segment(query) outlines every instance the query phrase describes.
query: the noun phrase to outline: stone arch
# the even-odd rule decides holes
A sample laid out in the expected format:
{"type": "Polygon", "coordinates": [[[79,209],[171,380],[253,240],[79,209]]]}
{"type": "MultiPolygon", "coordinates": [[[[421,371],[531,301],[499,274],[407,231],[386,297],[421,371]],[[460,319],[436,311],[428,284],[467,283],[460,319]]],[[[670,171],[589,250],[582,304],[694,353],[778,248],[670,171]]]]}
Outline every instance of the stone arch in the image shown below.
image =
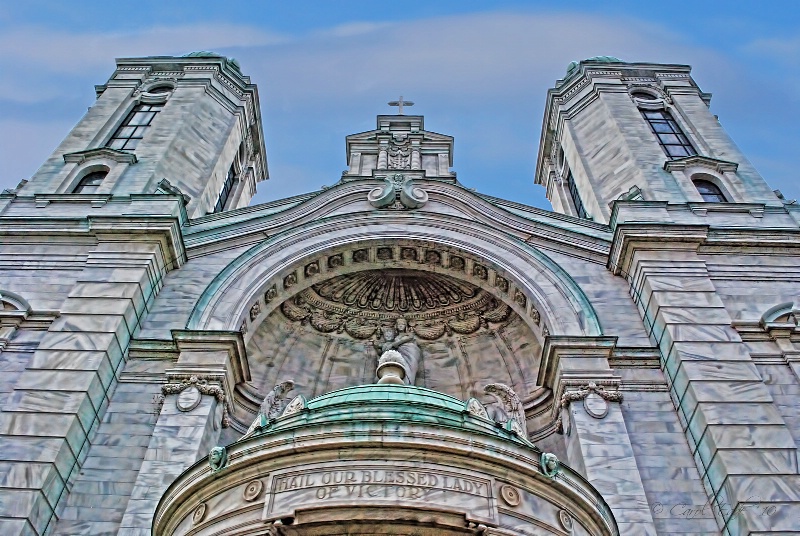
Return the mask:
{"type": "Polygon", "coordinates": [[[433,271],[440,270],[489,290],[521,316],[541,339],[548,334],[597,336],[603,334],[595,311],[575,281],[556,263],[540,251],[509,235],[475,222],[468,226],[442,217],[420,215],[411,220],[401,213],[378,218],[368,214],[333,218],[308,223],[271,237],[247,251],[226,267],[207,287],[198,300],[187,323],[187,329],[241,331],[246,341],[251,326],[259,323],[284,301],[316,282],[344,273],[386,267],[433,271]],[[364,250],[371,256],[377,247],[417,248],[417,260],[402,259],[397,255],[385,261],[370,257],[364,262],[354,259],[355,251],[364,250]],[[421,257],[428,249],[442,252],[442,263],[428,263],[421,257]],[[460,256],[464,261],[464,269],[453,269],[450,259],[460,256]],[[506,284],[499,283],[498,278],[505,280],[506,284]]]}
{"type": "Polygon", "coordinates": [[[17,294],[9,291],[0,289],[0,310],[11,310],[28,312],[32,311],[30,305],[24,298],[17,294]]]}

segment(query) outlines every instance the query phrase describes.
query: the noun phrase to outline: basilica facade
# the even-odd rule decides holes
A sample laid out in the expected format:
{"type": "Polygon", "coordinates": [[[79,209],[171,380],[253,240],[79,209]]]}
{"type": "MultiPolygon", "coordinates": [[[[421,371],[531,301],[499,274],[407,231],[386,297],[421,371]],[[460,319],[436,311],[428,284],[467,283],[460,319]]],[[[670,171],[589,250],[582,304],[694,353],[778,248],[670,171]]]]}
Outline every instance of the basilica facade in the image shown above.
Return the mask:
{"type": "Polygon", "coordinates": [[[423,116],[399,113],[377,116],[375,129],[346,137],[347,168],[334,187],[249,207],[258,184],[269,178],[258,91],[236,61],[211,53],[119,59],[110,80],[96,87],[97,101],[32,178],[0,194],[0,529],[3,535],[245,535],[389,534],[426,535],[800,535],[800,400],[800,301],[800,208],[769,187],[721,127],[686,65],[626,63],[611,56],[571,63],[547,95],[535,180],[547,190],[553,212],[485,195],[460,185],[453,170],[453,137],[426,129],[423,116]]]}

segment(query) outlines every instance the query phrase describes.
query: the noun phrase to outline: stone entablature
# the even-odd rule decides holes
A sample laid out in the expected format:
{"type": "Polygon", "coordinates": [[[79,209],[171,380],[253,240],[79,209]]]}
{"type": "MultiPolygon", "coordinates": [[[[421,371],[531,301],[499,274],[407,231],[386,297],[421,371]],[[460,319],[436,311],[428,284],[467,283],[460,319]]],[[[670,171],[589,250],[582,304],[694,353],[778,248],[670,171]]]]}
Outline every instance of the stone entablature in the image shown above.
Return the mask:
{"type": "Polygon", "coordinates": [[[268,530],[270,534],[346,534],[354,524],[362,531],[385,526],[392,519],[392,534],[515,534],[535,529],[538,534],[619,535],[612,513],[601,496],[581,476],[503,426],[479,415],[467,403],[428,389],[398,385],[366,385],[336,391],[307,402],[304,409],[269,422],[265,430],[216,452],[210,466],[205,459],[188,469],[169,487],[156,512],[152,534],[228,534],[244,530],[268,530]]]}

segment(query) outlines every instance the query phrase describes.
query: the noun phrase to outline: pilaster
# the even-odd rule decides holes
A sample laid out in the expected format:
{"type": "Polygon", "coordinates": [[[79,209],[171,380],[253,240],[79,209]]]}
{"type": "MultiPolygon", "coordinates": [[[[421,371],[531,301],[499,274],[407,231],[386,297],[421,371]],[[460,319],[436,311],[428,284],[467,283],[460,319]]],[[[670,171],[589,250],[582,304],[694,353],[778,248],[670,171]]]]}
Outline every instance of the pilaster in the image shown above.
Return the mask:
{"type": "Polygon", "coordinates": [[[716,290],[702,258],[697,255],[697,248],[706,241],[707,231],[698,226],[687,228],[671,225],[621,223],[617,227],[609,265],[617,273],[624,274],[631,284],[631,292],[645,321],[645,326],[661,352],[661,363],[682,425],[719,524],[725,534],[735,535],[768,530],[789,530],[800,511],[800,501],[797,450],[788,428],[775,405],[716,290]]]}
{"type": "Polygon", "coordinates": [[[614,514],[621,534],[656,535],[656,530],[635,459],[634,452],[619,404],[623,395],[618,391],[620,379],[609,366],[608,361],[617,339],[609,337],[552,337],[547,338],[543,351],[543,359],[538,383],[552,389],[557,402],[558,426],[565,437],[569,465],[580,471],[603,496],[614,514]]]}
{"type": "Polygon", "coordinates": [[[250,378],[241,334],[226,332],[201,332],[175,331],[172,335],[180,352],[175,368],[167,370],[167,382],[162,388],[165,399],[120,526],[119,535],[132,536],[149,535],[154,513],[159,500],[174,479],[208,452],[219,440],[221,429],[229,425],[229,407],[232,402],[234,385],[250,378]]]}
{"type": "Polygon", "coordinates": [[[96,234],[97,244],[88,256],[85,267],[61,308],[59,317],[53,321],[17,382],[0,415],[0,458],[9,471],[0,496],[0,534],[46,534],[54,526],[57,510],[88,452],[92,436],[102,419],[110,400],[129,341],[158,291],[165,273],[177,262],[163,242],[173,243],[172,221],[164,237],[153,225],[144,233],[142,227],[132,230],[123,224],[112,225],[96,234]]]}

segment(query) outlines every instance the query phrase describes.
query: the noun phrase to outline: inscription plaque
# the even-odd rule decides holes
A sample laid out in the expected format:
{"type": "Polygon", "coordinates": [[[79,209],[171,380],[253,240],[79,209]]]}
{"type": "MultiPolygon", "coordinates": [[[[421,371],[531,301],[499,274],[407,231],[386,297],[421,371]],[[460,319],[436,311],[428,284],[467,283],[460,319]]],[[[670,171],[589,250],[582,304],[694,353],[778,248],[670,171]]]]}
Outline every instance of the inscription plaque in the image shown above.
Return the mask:
{"type": "Polygon", "coordinates": [[[496,510],[491,480],[466,473],[457,472],[450,468],[427,467],[421,468],[392,465],[367,465],[360,464],[352,466],[308,468],[304,470],[275,473],[271,476],[265,503],[264,521],[293,516],[296,509],[354,505],[399,506],[430,508],[462,513],[470,520],[496,522],[496,510]]]}

